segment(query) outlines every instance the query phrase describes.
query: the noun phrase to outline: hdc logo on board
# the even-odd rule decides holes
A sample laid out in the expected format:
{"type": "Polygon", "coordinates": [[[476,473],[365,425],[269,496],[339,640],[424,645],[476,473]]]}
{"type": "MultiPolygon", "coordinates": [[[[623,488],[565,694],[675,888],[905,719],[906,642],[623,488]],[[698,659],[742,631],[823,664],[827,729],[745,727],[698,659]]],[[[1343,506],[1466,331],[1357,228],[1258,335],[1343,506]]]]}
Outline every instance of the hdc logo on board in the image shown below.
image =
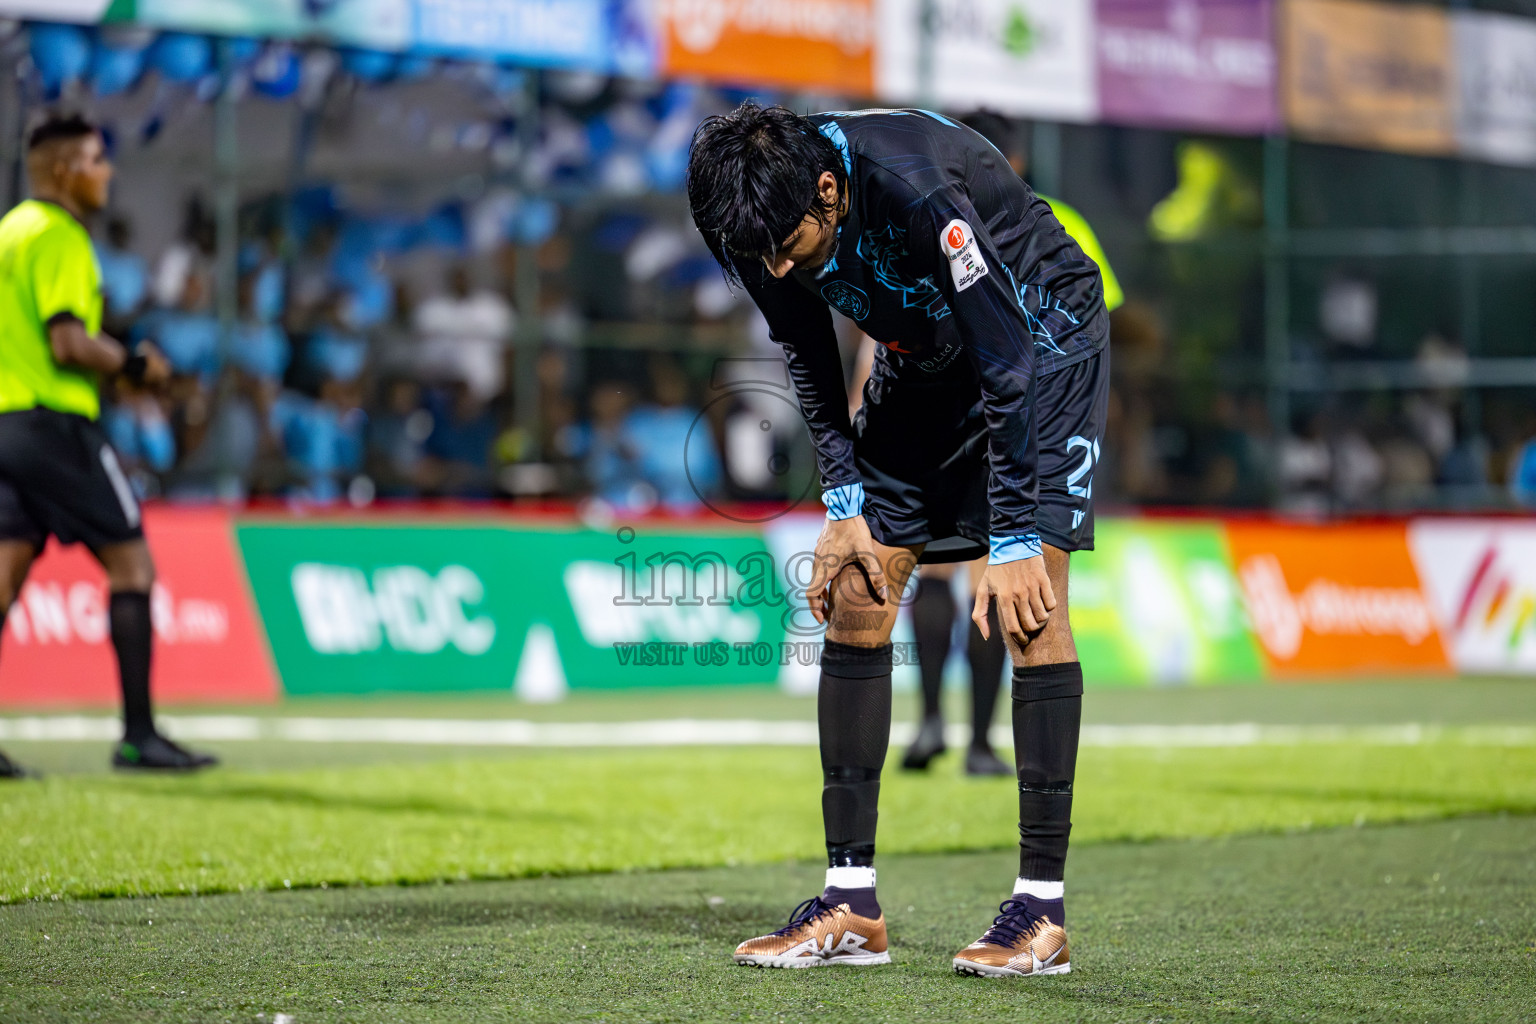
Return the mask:
{"type": "Polygon", "coordinates": [[[465,654],[478,657],[490,650],[497,633],[496,622],[475,610],[485,598],[485,588],[477,573],[462,565],[447,565],[434,575],[418,566],[406,565],[379,567],[370,577],[354,566],[307,562],[293,566],[291,586],[305,635],[316,654],[358,654],[380,650],[386,644],[393,650],[418,654],[435,654],[450,646],[465,654]]]}
{"type": "Polygon", "coordinates": [[[1461,671],[1536,673],[1536,526],[1514,522],[1457,520],[1414,521],[1409,532],[1413,556],[1431,598],[1436,616],[1452,650],[1455,664],[1461,671]]]}

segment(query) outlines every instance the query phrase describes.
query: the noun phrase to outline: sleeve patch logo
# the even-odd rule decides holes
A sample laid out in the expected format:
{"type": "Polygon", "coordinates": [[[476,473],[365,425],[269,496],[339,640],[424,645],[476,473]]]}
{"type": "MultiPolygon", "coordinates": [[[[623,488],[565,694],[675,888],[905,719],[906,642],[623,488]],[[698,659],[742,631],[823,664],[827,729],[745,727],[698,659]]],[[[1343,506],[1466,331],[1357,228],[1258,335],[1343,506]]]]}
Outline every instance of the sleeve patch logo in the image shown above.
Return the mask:
{"type": "Polygon", "coordinates": [[[941,245],[949,263],[957,292],[964,291],[981,278],[987,275],[989,271],[970,225],[962,220],[956,219],[949,222],[940,233],[941,245]]]}
{"type": "Polygon", "coordinates": [[[853,320],[863,320],[868,314],[870,309],[868,296],[863,290],[842,280],[833,280],[822,287],[822,296],[832,307],[853,320]]]}

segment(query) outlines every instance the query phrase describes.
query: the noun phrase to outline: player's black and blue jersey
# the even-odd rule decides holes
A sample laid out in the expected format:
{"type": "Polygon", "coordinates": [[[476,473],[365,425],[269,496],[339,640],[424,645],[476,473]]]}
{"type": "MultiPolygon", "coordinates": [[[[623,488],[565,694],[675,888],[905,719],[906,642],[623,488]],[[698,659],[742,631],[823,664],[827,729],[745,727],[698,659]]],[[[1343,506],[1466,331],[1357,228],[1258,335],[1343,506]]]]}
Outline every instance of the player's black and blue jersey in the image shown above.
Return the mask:
{"type": "Polygon", "coordinates": [[[763,264],[736,260],[741,278],[784,351],[818,455],[822,486],[835,519],[858,511],[862,495],[841,365],[828,306],[835,308],[880,344],[868,387],[873,395],[894,378],[954,379],[963,386],[980,387],[988,432],[990,528],[993,552],[1039,551],[1036,521],[1038,483],[1032,412],[1034,380],[1093,356],[1107,344],[1108,328],[1098,267],[1063,230],[1047,203],[1037,197],[984,137],[940,115],[918,110],[871,110],[811,115],[810,119],[841,150],[850,183],[850,206],[840,226],[833,257],[822,267],[774,279],[763,264]]]}

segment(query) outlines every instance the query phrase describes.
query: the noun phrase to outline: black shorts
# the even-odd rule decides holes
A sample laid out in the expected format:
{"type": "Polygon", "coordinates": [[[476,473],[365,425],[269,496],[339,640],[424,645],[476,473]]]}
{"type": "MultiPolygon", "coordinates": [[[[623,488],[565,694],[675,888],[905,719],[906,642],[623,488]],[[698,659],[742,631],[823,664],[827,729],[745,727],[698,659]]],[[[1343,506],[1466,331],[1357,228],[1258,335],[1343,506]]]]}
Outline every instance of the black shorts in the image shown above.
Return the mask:
{"type": "MultiPolygon", "coordinates": [[[[972,376],[947,375],[928,379],[885,379],[869,386],[857,421],[856,458],[865,490],[865,516],[875,540],[894,546],[928,545],[919,561],[926,563],[967,561],[988,554],[989,521],[987,432],[978,384],[972,376]]],[[[1089,358],[1036,380],[1033,401],[1039,486],[1037,527],[1043,543],[1068,551],[1093,549],[1092,478],[1100,453],[1109,397],[1108,348],[1089,358]]]]}
{"type": "Polygon", "coordinates": [[[26,540],[40,551],[50,534],[64,544],[80,542],[94,549],[143,538],[140,507],[115,453],[98,423],[84,417],[41,407],[0,414],[0,540],[26,540]]]}

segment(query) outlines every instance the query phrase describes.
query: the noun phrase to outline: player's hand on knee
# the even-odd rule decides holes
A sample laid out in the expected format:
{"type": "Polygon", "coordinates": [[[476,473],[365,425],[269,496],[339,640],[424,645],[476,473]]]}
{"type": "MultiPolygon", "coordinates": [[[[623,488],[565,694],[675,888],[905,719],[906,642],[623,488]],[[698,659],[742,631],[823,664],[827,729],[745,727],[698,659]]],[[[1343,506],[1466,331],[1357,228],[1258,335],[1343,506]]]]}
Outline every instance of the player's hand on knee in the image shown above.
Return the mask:
{"type": "Polygon", "coordinates": [[[807,588],[807,600],[811,613],[818,623],[826,624],[830,616],[834,598],[831,587],[843,567],[851,563],[861,565],[875,603],[886,603],[888,590],[884,570],[875,552],[875,545],[867,523],[861,515],[841,520],[827,520],[817,541],[813,559],[813,573],[807,588]]]}
{"type": "Polygon", "coordinates": [[[1043,629],[1057,603],[1042,556],[987,566],[978,586],[972,617],[984,638],[990,639],[988,608],[996,601],[999,626],[1021,647],[1028,643],[1030,636],[1043,629]]]}

